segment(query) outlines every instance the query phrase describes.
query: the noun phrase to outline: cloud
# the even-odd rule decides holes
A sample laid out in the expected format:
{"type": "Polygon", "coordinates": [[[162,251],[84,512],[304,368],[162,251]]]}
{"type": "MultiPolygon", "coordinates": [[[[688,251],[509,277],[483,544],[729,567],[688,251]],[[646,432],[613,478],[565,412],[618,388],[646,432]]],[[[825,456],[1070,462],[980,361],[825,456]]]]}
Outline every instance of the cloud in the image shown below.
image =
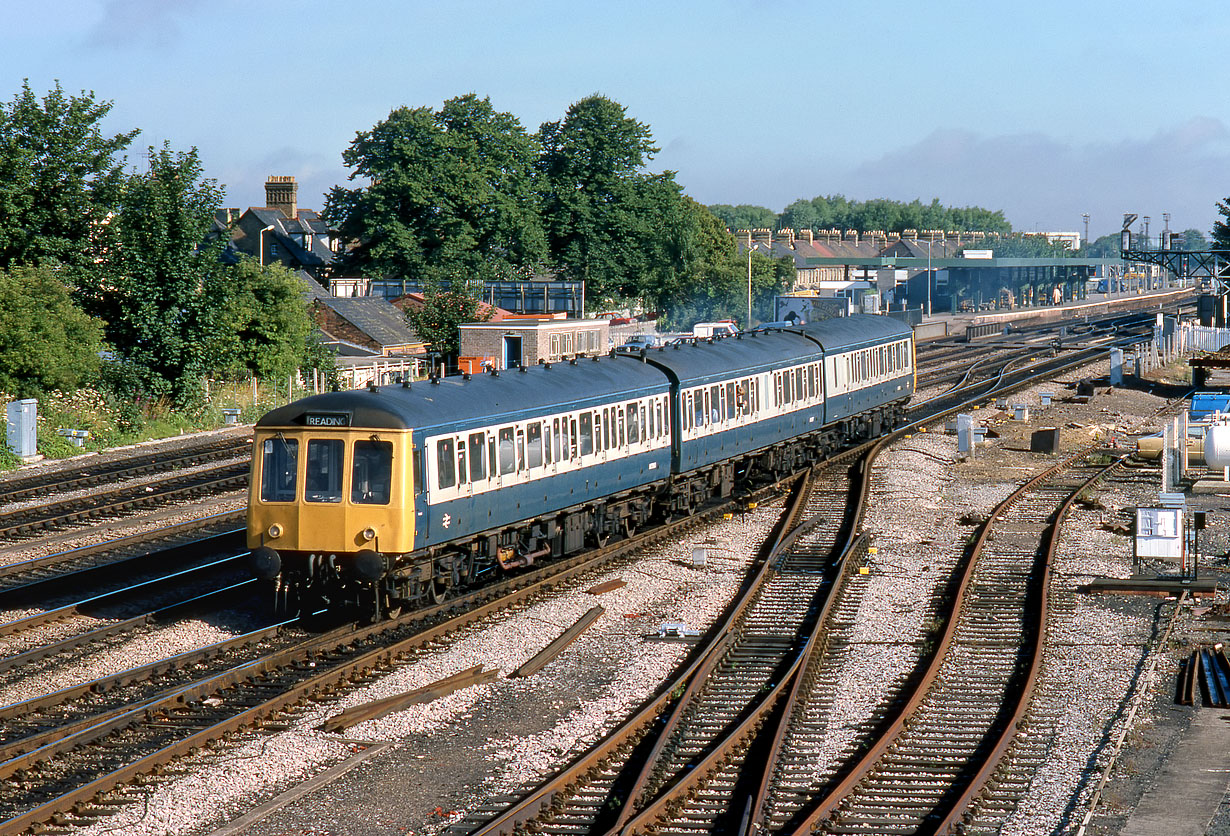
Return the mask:
{"type": "Polygon", "coordinates": [[[113,48],[139,45],[164,48],[179,41],[182,33],[179,21],[206,7],[204,0],[105,0],[102,6],[102,17],[86,35],[86,44],[91,46],[113,48]]]}
{"type": "Polygon", "coordinates": [[[1215,216],[1215,203],[1225,197],[1224,172],[1230,169],[1230,128],[1218,118],[1196,117],[1141,139],[1077,143],[1039,132],[992,136],[959,129],[938,130],[916,143],[861,164],[831,179],[832,189],[857,198],[888,197],[902,200],[939,198],[946,205],[974,205],[1003,210],[1016,229],[1079,230],[1082,213],[1090,213],[1092,235],[1118,230],[1124,212],[1152,216],[1151,232],[1162,228],[1161,213],[1171,213],[1171,228],[1209,229],[1215,216]]]}

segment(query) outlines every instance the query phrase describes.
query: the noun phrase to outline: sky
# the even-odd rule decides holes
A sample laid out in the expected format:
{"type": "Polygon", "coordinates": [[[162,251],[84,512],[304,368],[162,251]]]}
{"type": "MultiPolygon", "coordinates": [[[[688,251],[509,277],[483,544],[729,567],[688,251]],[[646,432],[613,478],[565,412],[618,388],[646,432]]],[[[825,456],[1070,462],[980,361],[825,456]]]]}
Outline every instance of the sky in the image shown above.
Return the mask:
{"type": "Polygon", "coordinates": [[[399,106],[439,108],[449,98],[475,92],[528,128],[563,118],[570,104],[595,92],[611,97],[649,127],[660,150],[648,168],[673,171],[687,194],[702,203],[757,204],[779,211],[795,200],[835,194],[999,209],[1019,231],[1083,231],[1087,212],[1091,238],[1118,231],[1125,212],[1150,217],[1154,235],[1169,212],[1171,229],[1211,229],[1217,202],[1230,195],[1230,119],[1225,50],[1230,38],[1230,4],[1214,0],[1152,3],[1052,0],[1030,2],[797,2],[524,0],[520,2],[388,0],[261,2],[229,0],[6,0],[0,40],[1,101],[12,101],[25,78],[40,96],[59,81],[68,93],[92,92],[115,105],[104,126],[111,132],[141,129],[128,161],[139,168],[147,146],[197,147],[208,176],[225,185],[227,206],[263,205],[267,175],[295,175],[302,207],[321,209],[328,188],[349,183],[341,152],[399,106]]]}

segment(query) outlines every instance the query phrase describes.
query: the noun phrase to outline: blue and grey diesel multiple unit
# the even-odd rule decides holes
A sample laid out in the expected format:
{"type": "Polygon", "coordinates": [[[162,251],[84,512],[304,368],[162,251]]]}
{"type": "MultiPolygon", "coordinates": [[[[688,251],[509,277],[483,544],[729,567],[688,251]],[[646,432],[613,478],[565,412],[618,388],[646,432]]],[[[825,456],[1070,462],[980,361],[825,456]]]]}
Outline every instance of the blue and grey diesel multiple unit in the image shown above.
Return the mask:
{"type": "Polygon", "coordinates": [[[887,317],[857,316],[798,326],[769,327],[730,336],[484,374],[318,395],[275,409],[259,420],[255,434],[248,530],[255,574],[272,583],[280,611],[345,602],[379,612],[433,600],[487,572],[511,570],[623,536],[652,521],[684,515],[745,485],[788,474],[858,440],[882,434],[900,421],[914,386],[914,349],[911,329],[887,317]]]}

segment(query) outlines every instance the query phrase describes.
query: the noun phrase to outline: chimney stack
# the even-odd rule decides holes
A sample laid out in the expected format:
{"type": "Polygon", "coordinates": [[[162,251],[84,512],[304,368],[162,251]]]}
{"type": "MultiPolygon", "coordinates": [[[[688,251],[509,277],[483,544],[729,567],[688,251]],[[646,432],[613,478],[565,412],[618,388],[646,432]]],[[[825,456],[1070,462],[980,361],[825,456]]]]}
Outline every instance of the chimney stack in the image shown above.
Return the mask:
{"type": "Polygon", "coordinates": [[[297,214],[297,185],[295,181],[295,176],[269,176],[265,185],[267,207],[280,210],[288,218],[295,218],[297,214]]]}

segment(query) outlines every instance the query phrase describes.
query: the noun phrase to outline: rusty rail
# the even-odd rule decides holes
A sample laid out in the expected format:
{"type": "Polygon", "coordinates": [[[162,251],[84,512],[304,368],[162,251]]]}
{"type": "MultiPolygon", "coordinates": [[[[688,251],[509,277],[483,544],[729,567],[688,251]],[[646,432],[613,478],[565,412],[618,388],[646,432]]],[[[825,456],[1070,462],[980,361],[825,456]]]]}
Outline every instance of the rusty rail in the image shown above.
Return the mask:
{"type": "Polygon", "coordinates": [[[1030,489],[1087,454],[1082,451],[1031,479],[997,506],[983,525],[975,542],[971,559],[966,562],[958,588],[954,596],[953,614],[948,618],[943,632],[917,687],[884,732],[865,752],[862,758],[852,766],[844,778],[825,796],[816,802],[809,813],[799,821],[791,836],[808,836],[820,826],[820,822],[829,816],[852,790],[870,773],[880,758],[899,737],[913,714],[917,711],[937,677],[954,639],[958,620],[955,616],[971,585],[976,556],[989,536],[994,519],[1023,498],[1030,489]]]}
{"type": "MultiPolygon", "coordinates": [[[[1049,610],[1049,570],[1058,545],[1060,528],[1071,507],[1081,492],[1120,465],[1125,457],[1121,457],[1085,481],[1067,497],[1058,510],[1052,523],[1046,532],[1046,549],[1041,570],[1040,593],[1028,672],[1025,682],[1015,696],[1012,715],[1002,727],[994,748],[986,757],[981,767],[969,782],[967,789],[951,805],[948,813],[936,828],[936,834],[956,833],[968,808],[975,798],[982,794],[1006,755],[1016,736],[1016,729],[1023,723],[1035,690],[1041,670],[1049,610]]],[[[998,513],[998,508],[986,528],[998,513]]],[[[985,539],[980,537],[979,547],[985,539]]]]}

